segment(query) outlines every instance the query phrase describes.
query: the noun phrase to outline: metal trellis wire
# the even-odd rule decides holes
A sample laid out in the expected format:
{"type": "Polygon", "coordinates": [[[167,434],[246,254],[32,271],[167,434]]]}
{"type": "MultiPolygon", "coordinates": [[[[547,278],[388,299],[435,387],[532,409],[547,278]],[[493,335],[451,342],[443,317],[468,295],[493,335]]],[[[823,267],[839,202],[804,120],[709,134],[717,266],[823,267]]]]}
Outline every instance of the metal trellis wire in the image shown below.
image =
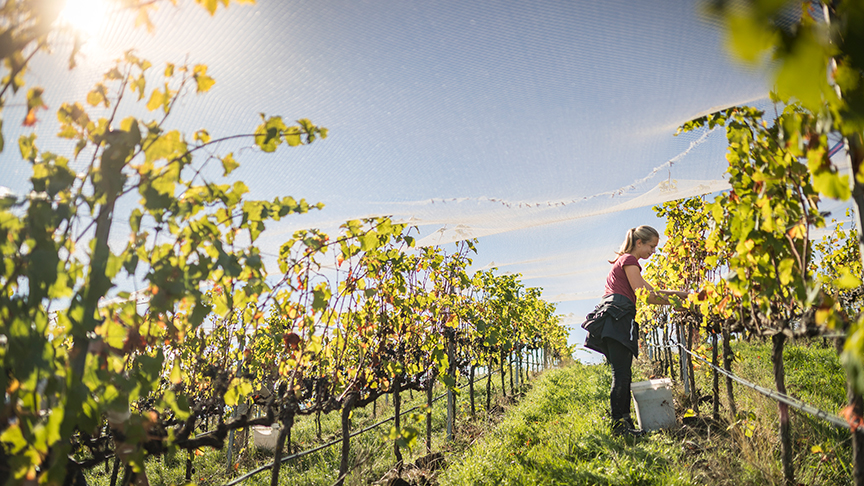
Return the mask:
{"type": "Polygon", "coordinates": [[[658,348],[673,348],[677,347],[699,360],[710,366],[718,372],[742,385],[752,389],[766,396],[810,415],[820,418],[829,422],[836,427],[864,432],[864,424],[857,424],[808,404],[802,401],[779,392],[755,384],[743,379],[732,373],[716,365],[707,359],[687,349],[680,342],[670,346],[654,346],[658,348]]]}
{"type": "MultiPolygon", "coordinates": [[[[279,462],[284,463],[341,443],[344,439],[340,438],[307,450],[281,458],[279,462]]],[[[275,461],[259,467],[227,483],[222,486],[233,486],[238,484],[253,476],[270,469],[275,465],[275,461]]],[[[394,415],[350,434],[349,437],[354,437],[369,431],[395,419],[394,415]]],[[[476,379],[472,382],[466,383],[456,388],[461,389],[487,378],[489,376],[497,373],[493,371],[476,379]]],[[[426,404],[422,404],[400,412],[399,417],[426,406],[426,404]]],[[[432,400],[433,403],[447,396],[446,392],[439,395],[432,400]]]]}

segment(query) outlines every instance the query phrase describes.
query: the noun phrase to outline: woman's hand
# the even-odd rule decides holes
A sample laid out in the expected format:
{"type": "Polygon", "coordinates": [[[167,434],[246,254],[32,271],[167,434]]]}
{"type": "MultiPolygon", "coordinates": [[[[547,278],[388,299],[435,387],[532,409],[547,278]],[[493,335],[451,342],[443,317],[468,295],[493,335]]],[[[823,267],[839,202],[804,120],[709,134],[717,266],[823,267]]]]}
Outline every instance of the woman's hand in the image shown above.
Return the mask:
{"type": "MultiPolygon", "coordinates": [[[[668,296],[673,296],[687,300],[689,293],[688,291],[666,290],[657,290],[642,277],[639,268],[634,265],[624,265],[624,270],[632,289],[638,294],[639,289],[646,289],[649,293],[647,300],[647,304],[662,305],[671,305],[668,296]]],[[[683,309],[676,306],[676,309],[683,309]]]]}
{"type": "Polygon", "coordinates": [[[675,310],[681,311],[682,310],[686,310],[688,295],[689,297],[690,293],[686,291],[664,290],[660,290],[655,292],[663,294],[666,296],[673,296],[684,300],[684,303],[674,303],[669,301],[668,297],[666,297],[667,303],[675,306],[675,310]]]}

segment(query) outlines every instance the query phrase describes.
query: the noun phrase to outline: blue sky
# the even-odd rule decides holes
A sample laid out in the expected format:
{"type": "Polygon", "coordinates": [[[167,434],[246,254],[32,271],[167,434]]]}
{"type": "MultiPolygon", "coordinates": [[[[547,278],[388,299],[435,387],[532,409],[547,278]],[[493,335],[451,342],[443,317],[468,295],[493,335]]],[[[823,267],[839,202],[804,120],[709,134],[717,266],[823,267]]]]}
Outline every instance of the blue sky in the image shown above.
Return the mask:
{"type": "MultiPolygon", "coordinates": [[[[383,0],[346,2],[260,0],[255,6],[233,6],[211,18],[200,7],[181,1],[179,7],[163,6],[154,16],[156,33],[133,28],[131,15],[112,13],[85,46],[78,69],[66,70],[67,41],[59,39],[54,55],[37,55],[28,82],[45,87],[48,107],[37,129],[41,148],[69,154],[71,147],[53,138],[53,114],[63,101],[82,100],[113,59],[130,47],[155,63],[154,75],[168,62],[206,63],[217,84],[206,96],[185,96],[167,125],[191,133],[206,126],[214,136],[252,132],[262,112],[291,119],[305,117],[330,129],[330,137],[311,146],[265,154],[238,144],[221,147],[221,152],[235,151],[242,166],[233,176],[247,182],[257,199],[288,195],[326,203],[326,209],[273,226],[263,238],[272,255],[294,229],[313,226],[333,231],[343,220],[386,213],[417,224],[425,237],[443,228],[480,236],[475,265],[522,273],[526,285],[543,287],[547,300],[560,300],[559,311],[579,317],[591,309],[602,288],[610,257],[628,228],[645,223],[664,228],[647,205],[687,194],[700,186],[716,188],[725,168],[725,136],[721,131],[674,136],[677,126],[692,118],[738,103],[766,104],[768,88],[764,74],[731,62],[716,22],[700,14],[701,3],[681,0],[520,2],[506,1],[383,0]],[[662,182],[681,191],[657,191],[662,182]]],[[[20,96],[4,108],[6,149],[0,156],[0,185],[16,192],[26,191],[29,167],[20,160],[15,146],[24,112],[20,96]]],[[[126,105],[129,114],[142,112],[126,105]]]]}

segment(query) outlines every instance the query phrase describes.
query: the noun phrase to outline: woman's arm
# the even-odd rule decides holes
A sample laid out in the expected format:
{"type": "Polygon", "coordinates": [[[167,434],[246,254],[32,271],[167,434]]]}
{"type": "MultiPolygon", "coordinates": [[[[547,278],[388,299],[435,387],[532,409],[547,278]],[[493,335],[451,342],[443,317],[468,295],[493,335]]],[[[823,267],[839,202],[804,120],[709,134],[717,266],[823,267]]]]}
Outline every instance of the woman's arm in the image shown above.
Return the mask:
{"type": "Polygon", "coordinates": [[[654,292],[669,295],[674,295],[683,298],[687,298],[687,297],[690,293],[686,291],[664,290],[654,290],[654,292]]]}
{"type": "Polygon", "coordinates": [[[671,301],[665,296],[670,295],[686,298],[689,293],[682,291],[660,290],[656,290],[642,277],[638,266],[634,265],[624,265],[624,270],[632,289],[638,293],[638,289],[645,288],[649,293],[646,303],[658,305],[669,305],[671,301]]]}

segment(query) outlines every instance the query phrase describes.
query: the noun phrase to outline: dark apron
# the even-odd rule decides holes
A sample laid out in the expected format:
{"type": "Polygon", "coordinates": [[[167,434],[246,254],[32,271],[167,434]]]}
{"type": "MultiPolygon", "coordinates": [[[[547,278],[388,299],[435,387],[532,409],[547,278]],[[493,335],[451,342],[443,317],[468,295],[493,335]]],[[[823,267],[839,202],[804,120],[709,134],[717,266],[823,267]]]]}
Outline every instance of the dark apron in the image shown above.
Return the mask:
{"type": "Polygon", "coordinates": [[[608,351],[603,339],[608,338],[614,339],[624,345],[633,352],[634,357],[638,357],[638,348],[639,326],[635,320],[636,312],[636,305],[624,295],[612,294],[605,297],[586,318],[581,327],[589,332],[584,346],[607,356],[608,351]]]}

